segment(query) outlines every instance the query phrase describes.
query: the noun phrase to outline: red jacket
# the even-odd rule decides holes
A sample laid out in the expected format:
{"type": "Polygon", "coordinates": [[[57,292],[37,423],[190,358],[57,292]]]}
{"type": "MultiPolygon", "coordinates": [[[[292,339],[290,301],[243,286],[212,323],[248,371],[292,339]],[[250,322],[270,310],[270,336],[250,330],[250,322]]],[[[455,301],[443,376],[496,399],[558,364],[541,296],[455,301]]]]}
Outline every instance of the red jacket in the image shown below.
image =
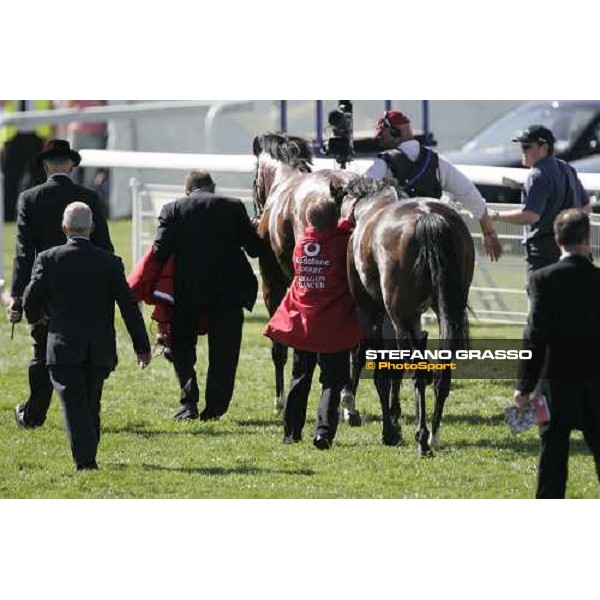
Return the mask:
{"type": "Polygon", "coordinates": [[[358,320],[356,306],[348,286],[346,260],[348,243],[351,233],[351,224],[343,219],[336,227],[318,231],[309,226],[296,244],[293,256],[294,278],[281,304],[264,330],[264,334],[273,340],[296,349],[314,352],[333,353],[350,349],[356,346],[364,336],[358,320]]]}
{"type": "MultiPolygon", "coordinates": [[[[129,285],[137,301],[156,306],[152,314],[152,319],[161,324],[170,323],[172,319],[172,313],[175,302],[173,277],[174,273],[174,255],[170,256],[163,266],[155,257],[151,246],[146,252],[127,279],[129,285]]],[[[199,319],[198,333],[203,334],[208,331],[208,318],[203,316],[199,319]]]]}

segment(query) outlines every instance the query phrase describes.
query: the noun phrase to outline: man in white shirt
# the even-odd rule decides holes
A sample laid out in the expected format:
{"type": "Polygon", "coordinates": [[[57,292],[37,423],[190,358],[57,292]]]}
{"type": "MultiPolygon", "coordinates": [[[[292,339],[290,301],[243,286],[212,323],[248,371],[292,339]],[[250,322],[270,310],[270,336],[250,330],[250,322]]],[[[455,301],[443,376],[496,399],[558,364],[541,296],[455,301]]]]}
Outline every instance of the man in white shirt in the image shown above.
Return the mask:
{"type": "Polygon", "coordinates": [[[414,138],[409,119],[399,111],[386,111],[378,121],[376,127],[375,138],[378,142],[382,151],[366,172],[364,176],[379,179],[394,177],[398,182],[399,187],[411,197],[420,197],[441,198],[443,191],[450,193],[459,202],[479,221],[482,233],[485,252],[489,255],[492,261],[498,260],[502,253],[502,248],[486,207],[485,201],[473,183],[449,162],[432,150],[422,145],[414,138]]]}

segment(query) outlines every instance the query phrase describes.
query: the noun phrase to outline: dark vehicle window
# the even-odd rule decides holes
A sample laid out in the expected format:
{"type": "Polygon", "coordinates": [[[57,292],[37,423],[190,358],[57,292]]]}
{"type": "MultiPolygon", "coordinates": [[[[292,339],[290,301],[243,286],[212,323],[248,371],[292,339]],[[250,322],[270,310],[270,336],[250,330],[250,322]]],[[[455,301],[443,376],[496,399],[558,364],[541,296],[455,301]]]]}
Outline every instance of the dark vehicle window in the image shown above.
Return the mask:
{"type": "Polygon", "coordinates": [[[501,153],[514,148],[511,138],[532,124],[542,124],[550,128],[557,139],[555,147],[558,154],[562,153],[574,143],[596,114],[598,109],[590,107],[556,103],[540,106],[522,106],[509,113],[485,129],[463,146],[462,151],[467,152],[485,151],[501,153]]]}
{"type": "Polygon", "coordinates": [[[594,127],[591,131],[588,143],[592,153],[596,153],[600,152],[600,120],[594,127]]]}

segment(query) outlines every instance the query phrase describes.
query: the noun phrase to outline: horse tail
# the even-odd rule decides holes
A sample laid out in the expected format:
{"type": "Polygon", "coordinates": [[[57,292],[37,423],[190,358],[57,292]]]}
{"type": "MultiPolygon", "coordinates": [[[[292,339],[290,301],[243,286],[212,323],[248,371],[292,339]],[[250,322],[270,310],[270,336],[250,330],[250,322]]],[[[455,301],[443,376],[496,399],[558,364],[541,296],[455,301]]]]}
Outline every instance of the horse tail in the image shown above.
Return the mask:
{"type": "Polygon", "coordinates": [[[469,324],[467,310],[468,289],[471,281],[464,272],[464,263],[461,259],[468,247],[462,243],[465,229],[468,239],[467,243],[472,243],[470,235],[462,219],[457,215],[456,220],[446,218],[439,214],[431,212],[419,215],[416,222],[415,235],[418,250],[414,268],[417,277],[428,277],[432,288],[434,300],[438,308],[438,317],[440,324],[440,343],[454,350],[469,348],[469,324]]]}

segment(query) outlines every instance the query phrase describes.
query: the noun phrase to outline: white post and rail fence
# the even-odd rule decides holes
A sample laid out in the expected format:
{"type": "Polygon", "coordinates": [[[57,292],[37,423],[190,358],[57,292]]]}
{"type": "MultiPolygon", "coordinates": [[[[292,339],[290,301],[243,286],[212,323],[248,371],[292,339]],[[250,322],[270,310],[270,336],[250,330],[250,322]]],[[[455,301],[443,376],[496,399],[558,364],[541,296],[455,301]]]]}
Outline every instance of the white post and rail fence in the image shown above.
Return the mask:
{"type": "MultiPolygon", "coordinates": [[[[498,223],[497,227],[506,255],[497,263],[492,264],[482,253],[481,235],[477,224],[465,214],[478,251],[475,278],[471,290],[470,303],[477,319],[488,322],[507,323],[523,323],[527,312],[524,253],[520,241],[523,235],[522,227],[498,223]]],[[[218,174],[239,174],[247,183],[237,188],[223,191],[241,198],[251,207],[251,178],[255,168],[255,157],[250,155],[187,154],[122,151],[114,150],[81,150],[82,167],[118,169],[187,171],[200,168],[218,174]]],[[[231,105],[244,108],[245,103],[183,102],[172,102],[120,107],[96,107],[80,110],[67,109],[51,111],[11,120],[18,124],[24,121],[35,123],[106,120],[113,118],[131,118],[201,107],[207,108],[206,121],[206,132],[210,137],[215,119],[220,111],[231,105]]],[[[131,182],[132,232],[132,258],[134,262],[138,260],[154,232],[155,220],[161,205],[182,193],[181,188],[133,178],[131,182]]],[[[527,176],[527,169],[456,165],[460,170],[476,184],[489,185],[511,185],[522,184],[527,176]]],[[[592,243],[594,256],[600,259],[600,215],[592,215],[592,243]]],[[[600,191],[600,174],[581,173],[579,177],[587,191],[600,191]]],[[[363,173],[371,162],[366,160],[354,160],[348,168],[356,173],[363,173]]],[[[4,253],[3,203],[0,190],[0,257],[4,253]]],[[[314,159],[314,169],[335,168],[335,161],[328,159],[314,159]]],[[[4,280],[4,264],[0,259],[0,291],[4,280]]],[[[9,120],[0,117],[0,126],[9,120]]],[[[509,205],[498,205],[505,208],[509,205]]]]}

